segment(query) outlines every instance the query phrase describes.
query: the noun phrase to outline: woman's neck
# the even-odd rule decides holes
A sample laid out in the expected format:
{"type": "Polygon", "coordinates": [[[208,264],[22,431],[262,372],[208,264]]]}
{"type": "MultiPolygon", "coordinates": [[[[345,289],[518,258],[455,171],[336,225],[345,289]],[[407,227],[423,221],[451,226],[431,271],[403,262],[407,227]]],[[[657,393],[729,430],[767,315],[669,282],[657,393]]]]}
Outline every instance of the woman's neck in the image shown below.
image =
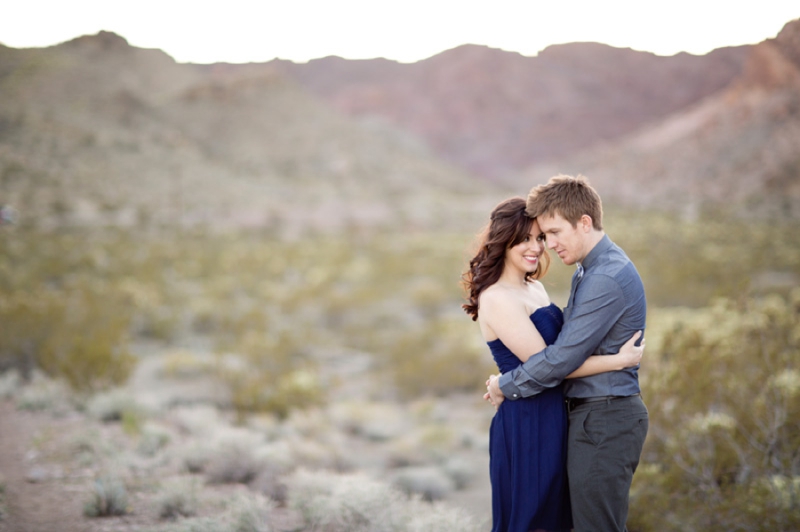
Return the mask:
{"type": "Polygon", "coordinates": [[[528,272],[526,272],[512,268],[505,267],[497,282],[507,286],[516,287],[525,287],[527,283],[526,277],[528,272]]]}

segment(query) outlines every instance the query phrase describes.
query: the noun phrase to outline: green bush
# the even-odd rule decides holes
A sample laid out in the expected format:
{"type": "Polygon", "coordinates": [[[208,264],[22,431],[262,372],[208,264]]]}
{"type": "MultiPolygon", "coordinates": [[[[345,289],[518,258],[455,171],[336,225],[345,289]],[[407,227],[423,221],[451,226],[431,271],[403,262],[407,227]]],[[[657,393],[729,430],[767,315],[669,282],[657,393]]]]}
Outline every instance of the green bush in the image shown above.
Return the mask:
{"type": "Polygon", "coordinates": [[[48,374],[65,379],[74,390],[91,391],[108,388],[122,384],[127,380],[135,366],[136,360],[128,351],[126,345],[130,318],[123,305],[106,296],[102,298],[93,294],[75,294],[67,303],[62,314],[41,347],[38,356],[38,365],[48,374]]]}
{"type": "Polygon", "coordinates": [[[454,318],[442,318],[429,320],[399,337],[389,349],[389,355],[386,366],[396,387],[404,398],[413,399],[425,395],[440,395],[460,391],[480,391],[481,386],[488,375],[497,372],[488,349],[480,344],[480,333],[475,325],[465,316],[458,316],[454,318]]]}
{"type": "Polygon", "coordinates": [[[236,347],[241,355],[237,357],[219,355],[219,375],[228,386],[233,407],[239,415],[256,412],[271,412],[282,418],[286,418],[292,409],[301,409],[321,404],[324,398],[323,391],[314,362],[300,351],[301,340],[295,339],[289,333],[271,334],[262,328],[249,330],[240,339],[236,347]]]}
{"type": "Polygon", "coordinates": [[[39,368],[52,377],[65,379],[73,389],[86,392],[110,387],[125,382],[135,365],[135,358],[126,351],[129,317],[123,305],[109,297],[83,290],[68,294],[45,289],[32,292],[13,292],[0,299],[0,321],[4,325],[0,330],[0,364],[20,368],[28,378],[34,368],[39,368]]]}
{"type": "Polygon", "coordinates": [[[659,367],[648,368],[649,378],[645,394],[651,417],[651,428],[645,448],[641,470],[634,476],[630,530],[658,531],[669,530],[800,530],[800,463],[797,456],[800,441],[800,289],[795,289],[789,297],[774,296],[740,301],[721,300],[702,317],[675,327],[665,338],[659,367]]]}

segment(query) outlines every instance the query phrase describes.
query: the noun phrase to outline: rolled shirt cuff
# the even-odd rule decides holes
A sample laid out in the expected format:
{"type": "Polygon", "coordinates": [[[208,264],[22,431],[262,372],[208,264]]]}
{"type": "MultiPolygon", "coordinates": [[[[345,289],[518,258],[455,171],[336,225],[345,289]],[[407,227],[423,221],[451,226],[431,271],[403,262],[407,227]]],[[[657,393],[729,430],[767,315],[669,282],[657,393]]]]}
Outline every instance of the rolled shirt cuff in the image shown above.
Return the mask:
{"type": "Polygon", "coordinates": [[[520,389],[513,381],[511,372],[501,374],[498,380],[498,384],[504,396],[508,399],[513,401],[522,397],[520,389]]]}

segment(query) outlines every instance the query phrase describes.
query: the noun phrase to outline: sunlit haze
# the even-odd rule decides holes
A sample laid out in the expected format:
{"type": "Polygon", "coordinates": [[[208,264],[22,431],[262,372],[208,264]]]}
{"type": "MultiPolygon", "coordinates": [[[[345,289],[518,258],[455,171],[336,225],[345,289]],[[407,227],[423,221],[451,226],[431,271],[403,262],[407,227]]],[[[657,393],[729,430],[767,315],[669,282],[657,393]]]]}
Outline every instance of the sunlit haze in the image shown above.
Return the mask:
{"type": "Polygon", "coordinates": [[[566,1],[504,0],[482,1],[460,0],[406,0],[402,2],[384,2],[372,0],[286,0],[205,2],[170,0],[109,1],[105,0],[18,0],[6,3],[0,22],[0,43],[16,48],[49,46],[80,36],[106,30],[120,34],[136,47],[162,49],[178,61],[195,63],[268,61],[276,57],[300,62],[331,55],[354,59],[382,57],[410,63],[465,43],[480,44],[533,56],[550,44],[591,41],[667,55],[683,51],[701,55],[719,47],[756,43],[775,36],[787,21],[800,17],[800,3],[795,0],[763,0],[758,2],[698,1],[644,2],[640,0],[586,0],[566,1]]]}

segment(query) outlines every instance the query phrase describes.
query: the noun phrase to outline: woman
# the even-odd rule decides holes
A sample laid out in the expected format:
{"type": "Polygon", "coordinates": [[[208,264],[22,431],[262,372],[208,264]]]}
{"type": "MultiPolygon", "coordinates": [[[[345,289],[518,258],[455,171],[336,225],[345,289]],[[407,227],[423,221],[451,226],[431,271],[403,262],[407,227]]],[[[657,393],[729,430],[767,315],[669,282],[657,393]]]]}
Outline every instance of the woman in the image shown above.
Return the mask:
{"type": "MultiPolygon", "coordinates": [[[[548,271],[549,259],[538,224],[526,215],[524,198],[512,198],[502,202],[492,211],[490,223],[482,235],[481,246],[464,275],[464,283],[469,293],[468,303],[462,308],[476,320],[501,372],[506,373],[555,341],[563,323],[562,311],[551,302],[543,285],[538,280],[548,271]]],[[[569,530],[572,524],[566,473],[566,449],[567,419],[561,386],[532,397],[502,403],[493,418],[490,431],[490,478],[492,486],[493,532],[528,532],[534,530],[569,530]]],[[[633,346],[638,333],[617,354],[591,357],[567,378],[575,378],[634,366],[640,362],[642,349],[633,346]]]]}

